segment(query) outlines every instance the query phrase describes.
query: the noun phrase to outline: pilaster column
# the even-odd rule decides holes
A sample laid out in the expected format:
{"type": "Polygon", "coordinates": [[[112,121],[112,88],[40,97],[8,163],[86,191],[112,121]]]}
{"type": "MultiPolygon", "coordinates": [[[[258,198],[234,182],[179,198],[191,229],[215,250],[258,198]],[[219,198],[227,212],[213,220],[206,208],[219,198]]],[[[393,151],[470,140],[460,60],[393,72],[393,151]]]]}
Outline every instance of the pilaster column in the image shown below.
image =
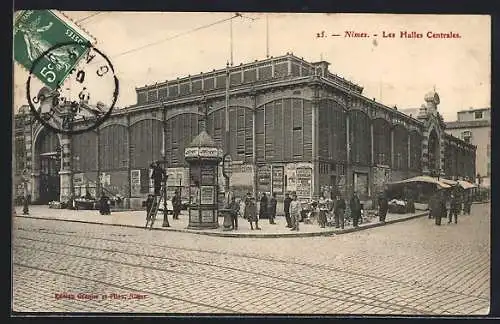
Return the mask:
{"type": "Polygon", "coordinates": [[[32,202],[37,201],[40,197],[39,198],[40,178],[40,173],[37,171],[31,173],[31,181],[28,185],[28,190],[31,194],[31,200],[32,202]]]}
{"type": "Polygon", "coordinates": [[[410,134],[408,131],[407,140],[407,169],[410,170],[411,166],[411,143],[410,134]]]}
{"type": "Polygon", "coordinates": [[[101,174],[100,149],[100,130],[98,127],[96,130],[96,166],[97,170],[96,187],[96,198],[101,196],[101,181],[100,176],[101,178],[101,174]]]}
{"type": "MultiPolygon", "coordinates": [[[[27,170],[27,173],[31,175],[30,179],[25,188],[25,195],[31,195],[31,200],[32,202],[38,199],[39,179],[38,177],[35,181],[34,175],[34,170],[32,162],[33,160],[33,153],[32,122],[30,114],[23,116],[23,129],[25,157],[22,171],[27,170]],[[36,180],[36,185],[34,184],[36,180]]],[[[39,177],[39,174],[36,175],[39,177]]]]}
{"type": "Polygon", "coordinates": [[[312,151],[313,173],[312,181],[313,193],[313,199],[319,198],[320,185],[319,176],[320,178],[319,169],[318,143],[319,135],[319,129],[318,125],[319,119],[319,89],[316,87],[314,97],[312,101],[312,151]]]}
{"type": "Polygon", "coordinates": [[[350,197],[353,187],[352,175],[353,175],[352,169],[351,156],[351,144],[350,123],[350,119],[349,114],[346,114],[346,161],[345,172],[344,176],[345,178],[344,196],[347,200],[349,196],[350,197]]]}
{"type": "Polygon", "coordinates": [[[373,167],[375,163],[374,158],[374,132],[373,123],[370,123],[370,129],[371,147],[371,164],[373,167]]]}
{"type": "Polygon", "coordinates": [[[394,169],[394,128],[391,128],[391,169],[394,169]]]}
{"type": "MultiPolygon", "coordinates": [[[[443,176],[444,176],[444,166],[445,152],[445,148],[446,144],[445,141],[444,136],[440,136],[439,141],[439,165],[440,175],[443,176]]],[[[463,174],[459,174],[462,176],[463,176],[463,174]]]]}
{"type": "Polygon", "coordinates": [[[257,158],[256,153],[257,155],[256,143],[257,145],[256,136],[256,119],[257,99],[257,95],[255,91],[252,92],[253,99],[252,122],[252,154],[253,176],[253,196],[257,198],[257,188],[258,182],[257,184],[258,179],[257,168],[257,158]]]}
{"type": "Polygon", "coordinates": [[[351,155],[350,128],[350,119],[348,114],[346,114],[346,153],[347,163],[348,167],[351,163],[350,157],[351,155]]]}
{"type": "Polygon", "coordinates": [[[128,191],[127,196],[128,194],[128,202],[126,208],[130,208],[132,191],[131,186],[131,135],[130,118],[130,114],[127,114],[127,131],[126,136],[127,136],[126,140],[127,146],[127,162],[128,160],[127,167],[128,191]]]}
{"type": "Polygon", "coordinates": [[[61,162],[61,171],[59,172],[60,178],[60,202],[67,202],[73,195],[73,181],[72,162],[71,139],[70,135],[63,134],[61,141],[62,155],[61,162]]]}

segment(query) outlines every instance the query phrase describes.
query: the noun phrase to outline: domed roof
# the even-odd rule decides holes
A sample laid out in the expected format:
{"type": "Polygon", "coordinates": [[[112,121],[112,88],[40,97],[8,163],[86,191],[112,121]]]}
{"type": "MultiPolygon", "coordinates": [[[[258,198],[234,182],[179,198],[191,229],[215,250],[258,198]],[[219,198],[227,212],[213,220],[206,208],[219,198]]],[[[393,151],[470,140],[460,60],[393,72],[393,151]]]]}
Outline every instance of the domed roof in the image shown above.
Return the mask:
{"type": "Polygon", "coordinates": [[[202,132],[193,139],[191,143],[188,147],[217,147],[217,145],[215,142],[205,130],[202,131],[202,132]]]}
{"type": "Polygon", "coordinates": [[[427,102],[434,102],[436,105],[440,103],[440,101],[438,93],[434,91],[430,91],[425,95],[424,100],[427,102]]]}

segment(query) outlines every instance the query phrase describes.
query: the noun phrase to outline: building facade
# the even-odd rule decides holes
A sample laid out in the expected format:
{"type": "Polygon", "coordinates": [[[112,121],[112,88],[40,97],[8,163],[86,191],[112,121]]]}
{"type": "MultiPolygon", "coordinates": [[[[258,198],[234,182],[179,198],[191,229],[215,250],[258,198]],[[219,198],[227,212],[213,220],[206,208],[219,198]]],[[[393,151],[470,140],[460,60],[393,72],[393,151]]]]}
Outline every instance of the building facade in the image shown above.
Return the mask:
{"type": "Polygon", "coordinates": [[[476,154],[476,183],[481,185],[483,187],[490,187],[491,171],[491,108],[472,109],[460,111],[457,114],[457,121],[446,123],[446,132],[455,137],[462,139],[464,142],[472,144],[477,147],[476,154]]]}
{"type": "MultiPolygon", "coordinates": [[[[433,174],[455,178],[473,178],[475,174],[475,146],[445,133],[445,125],[437,109],[440,97],[433,91],[424,96],[425,103],[415,118],[363,96],[363,88],[330,72],[328,62],[310,63],[291,54],[231,67],[137,88],[137,104],[117,110],[95,131],[73,136],[61,152],[56,149],[64,139],[35,122],[28,130],[20,131],[16,147],[33,157],[27,165],[32,174],[31,189],[33,200],[41,202],[56,198],[67,199],[68,190],[62,187],[72,186],[71,191],[78,196],[88,190],[94,193],[104,189],[124,197],[127,205],[135,208],[149,191],[149,165],[154,160],[165,159],[168,163],[168,185],[170,189],[186,188],[189,183],[187,164],[184,159],[184,149],[201,130],[201,123],[206,119],[206,128],[217,144],[231,155],[232,163],[231,187],[237,194],[267,192],[276,192],[281,199],[286,191],[296,191],[301,199],[315,198],[324,190],[337,190],[347,195],[356,190],[364,201],[376,196],[386,183],[421,174],[433,174]],[[62,180],[61,171],[67,180],[68,169],[73,181],[62,180]],[[62,166],[59,159],[61,155],[67,158],[62,166]],[[226,124],[226,106],[229,118],[226,124]],[[162,137],[165,126],[166,136],[162,137]]],[[[78,121],[74,128],[84,127],[88,121],[78,121]]]]}

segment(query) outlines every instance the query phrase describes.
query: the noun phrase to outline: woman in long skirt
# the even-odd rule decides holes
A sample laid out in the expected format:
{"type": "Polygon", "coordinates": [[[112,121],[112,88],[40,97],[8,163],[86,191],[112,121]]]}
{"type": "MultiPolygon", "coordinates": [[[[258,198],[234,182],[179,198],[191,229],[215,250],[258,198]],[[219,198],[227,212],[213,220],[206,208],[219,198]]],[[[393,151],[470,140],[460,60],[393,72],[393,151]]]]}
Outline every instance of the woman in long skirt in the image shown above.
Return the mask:
{"type": "Polygon", "coordinates": [[[254,197],[252,197],[248,202],[247,206],[246,207],[246,217],[249,222],[251,226],[251,230],[253,230],[253,222],[255,222],[255,228],[256,230],[260,230],[262,228],[259,228],[258,223],[258,219],[256,202],[254,197]]]}

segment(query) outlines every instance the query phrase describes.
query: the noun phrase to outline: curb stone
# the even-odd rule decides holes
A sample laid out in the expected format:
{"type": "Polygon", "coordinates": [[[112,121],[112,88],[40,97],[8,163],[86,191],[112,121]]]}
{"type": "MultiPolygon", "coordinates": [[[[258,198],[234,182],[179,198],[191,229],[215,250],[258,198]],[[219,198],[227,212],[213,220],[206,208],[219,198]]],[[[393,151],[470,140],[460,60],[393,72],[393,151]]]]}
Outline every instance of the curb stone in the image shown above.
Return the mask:
{"type": "MultiPolygon", "coordinates": [[[[295,233],[258,234],[249,233],[241,234],[226,232],[208,232],[186,229],[181,229],[157,227],[151,230],[157,230],[177,232],[219,237],[246,238],[279,238],[302,237],[307,237],[330,236],[355,232],[391,224],[405,221],[429,215],[428,212],[423,212],[415,215],[400,219],[388,220],[384,223],[377,222],[355,228],[351,228],[340,230],[333,230],[317,232],[295,233]]],[[[64,221],[69,222],[89,224],[123,227],[146,229],[143,226],[120,224],[113,224],[95,221],[89,221],[65,219],[58,219],[46,217],[41,217],[25,215],[17,215],[14,217],[45,220],[64,221]]]]}

